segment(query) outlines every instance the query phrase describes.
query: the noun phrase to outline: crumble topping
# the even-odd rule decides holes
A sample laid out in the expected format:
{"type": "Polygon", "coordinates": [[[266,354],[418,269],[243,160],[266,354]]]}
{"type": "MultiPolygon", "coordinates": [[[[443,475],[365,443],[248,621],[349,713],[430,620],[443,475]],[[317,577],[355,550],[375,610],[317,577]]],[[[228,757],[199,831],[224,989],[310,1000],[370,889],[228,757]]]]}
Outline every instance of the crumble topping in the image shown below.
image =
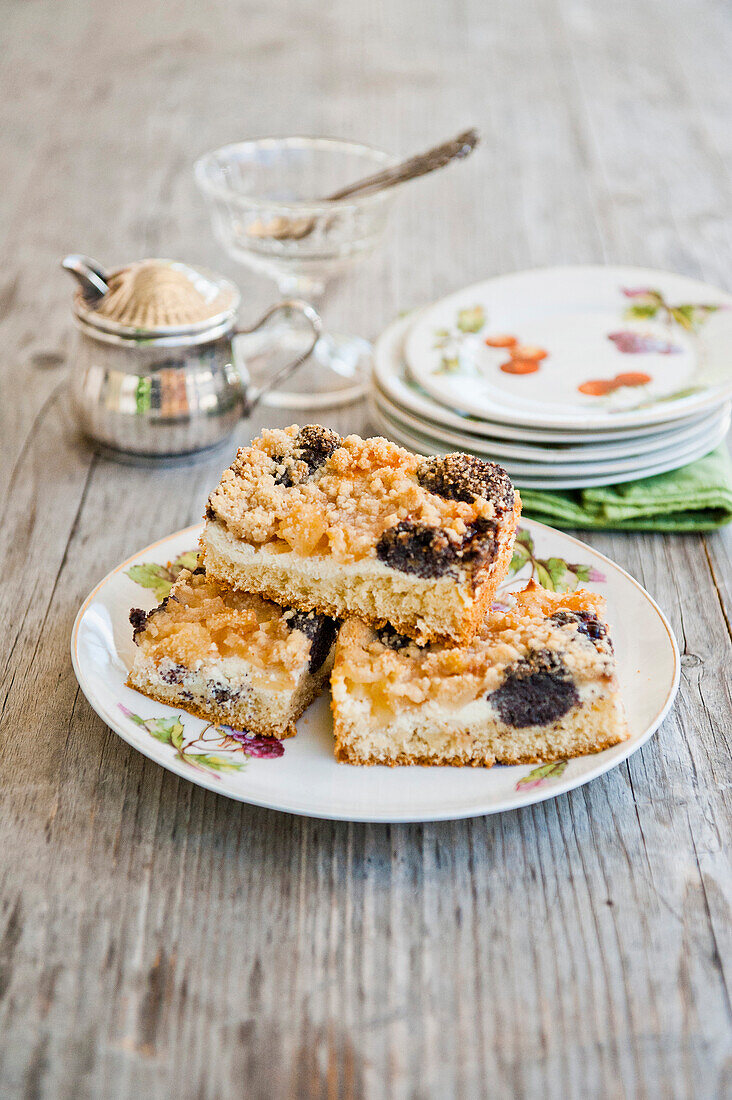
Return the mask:
{"type": "MultiPolygon", "coordinates": [[[[237,656],[257,667],[291,674],[294,680],[306,660],[312,661],[320,625],[320,646],[327,633],[321,623],[304,624],[273,602],[254,595],[234,591],[208,578],[201,569],[194,572],[183,570],[169,595],[159,607],[147,614],[133,608],[130,614],[135,643],[156,662],[166,659],[173,663],[166,675],[175,677],[177,668],[195,668],[197,662],[237,656]]],[[[317,666],[322,665],[330,646],[317,666]]]]}
{"type": "Polygon", "coordinates": [[[605,604],[602,597],[582,589],[566,596],[547,592],[532,583],[515,595],[515,603],[504,612],[491,612],[471,643],[457,647],[433,643],[420,648],[414,641],[403,645],[386,631],[376,632],[362,623],[348,622],[339,640],[338,672],[371,700],[371,704],[392,714],[430,700],[455,708],[495,692],[493,700],[505,720],[517,726],[556,720],[578,700],[577,688],[584,683],[611,680],[615,667],[611,646],[605,634],[600,646],[579,628],[583,613],[599,619],[605,604]],[[569,621],[556,622],[553,616],[566,611],[569,621]]]}
{"type": "MultiPolygon", "coordinates": [[[[377,547],[385,532],[405,522],[436,532],[433,537],[452,552],[451,569],[460,565],[467,539],[481,534],[492,545],[500,517],[513,509],[513,490],[507,475],[498,466],[458,454],[443,460],[430,460],[412,453],[381,437],[366,439],[353,435],[343,438],[317,425],[267,430],[248,447],[242,448],[209,500],[206,517],[221,521],[235,537],[273,551],[292,550],[301,555],[332,554],[341,564],[377,556],[377,547]]],[[[478,557],[472,558],[472,569],[478,566],[478,557]]]]}

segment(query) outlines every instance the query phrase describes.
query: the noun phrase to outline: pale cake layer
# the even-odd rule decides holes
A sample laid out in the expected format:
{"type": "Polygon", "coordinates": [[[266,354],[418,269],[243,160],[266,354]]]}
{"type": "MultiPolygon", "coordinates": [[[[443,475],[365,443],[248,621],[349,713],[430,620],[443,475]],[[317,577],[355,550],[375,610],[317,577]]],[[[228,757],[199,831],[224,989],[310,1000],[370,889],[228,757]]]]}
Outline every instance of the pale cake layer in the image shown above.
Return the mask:
{"type": "Polygon", "coordinates": [[[483,766],[490,767],[497,762],[508,765],[549,762],[602,751],[624,739],[618,732],[625,725],[620,700],[607,694],[583,709],[582,716],[552,726],[517,730],[495,719],[485,703],[471,720],[452,715],[414,720],[401,729],[394,726],[366,729],[358,719],[349,720],[345,716],[335,721],[335,755],[339,761],[350,764],[483,766]]]}
{"type": "Polygon", "coordinates": [[[508,568],[521,503],[502,467],[461,453],[438,459],[415,455],[384,439],[341,438],[329,430],[313,425],[268,432],[240,451],[209,500],[202,546],[209,575],[241,589],[258,593],[299,608],[337,616],[353,615],[374,623],[388,622],[421,641],[442,638],[460,640],[471,638],[508,568]]]}
{"type": "Polygon", "coordinates": [[[332,651],[321,668],[313,676],[304,671],[294,691],[268,690],[261,685],[253,686],[250,680],[250,668],[241,668],[235,676],[230,669],[226,683],[233,696],[218,702],[217,691],[222,686],[221,669],[216,664],[189,671],[179,684],[170,684],[164,678],[167,670],[154,662],[143,659],[136,662],[128,677],[128,685],[156,700],[184,710],[217,725],[223,724],[263,736],[271,736],[282,739],[296,735],[296,720],[320,694],[327,682],[333,665],[332,651]]]}
{"type": "Polygon", "coordinates": [[[483,765],[545,762],[601,751],[629,736],[615,677],[615,660],[599,596],[582,591],[563,596],[549,593],[531,583],[507,610],[490,612],[472,642],[462,646],[427,645],[423,648],[392,630],[376,631],[355,619],[342,624],[331,681],[337,758],[352,763],[415,763],[483,765]]]}
{"type": "Polygon", "coordinates": [[[336,622],[325,617],[288,610],[259,596],[231,590],[198,571],[183,571],[165,602],[148,614],[133,609],[131,617],[137,649],[128,680],[129,685],[158,700],[213,721],[264,735],[283,737],[295,734],[294,722],[325,685],[332,666],[336,622]]]}

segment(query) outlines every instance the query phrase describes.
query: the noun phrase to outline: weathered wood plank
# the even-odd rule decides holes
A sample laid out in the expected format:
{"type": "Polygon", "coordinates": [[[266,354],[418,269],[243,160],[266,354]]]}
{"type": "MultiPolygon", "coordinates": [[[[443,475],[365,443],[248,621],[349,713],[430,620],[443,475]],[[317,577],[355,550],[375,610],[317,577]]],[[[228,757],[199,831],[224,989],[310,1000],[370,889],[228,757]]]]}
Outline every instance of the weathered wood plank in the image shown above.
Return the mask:
{"type": "MultiPolygon", "coordinates": [[[[223,460],[158,473],[94,459],[69,436],[55,392],[65,370],[68,290],[55,268],[63,252],[82,248],[108,262],[170,252],[229,272],[245,290],[245,312],[253,316],[275,291],[220,256],[190,178],[190,163],[200,151],[244,134],[288,131],[337,133],[407,151],[472,121],[484,131],[484,147],[466,165],[421,182],[402,202],[385,249],[332,291],[327,316],[372,336],[398,311],[500,270],[560,262],[613,261],[673,267],[723,283],[729,279],[729,85],[724,62],[732,21],[712,0],[616,7],[573,0],[523,0],[511,5],[351,3],[328,7],[246,1],[104,7],[41,1],[3,8],[4,51],[0,61],[0,229],[6,259],[0,283],[0,545],[3,685],[0,765],[0,1092],[11,1097],[227,1097],[720,1096],[730,1088],[730,687],[730,537],[591,535],[591,542],[637,575],[669,614],[685,655],[680,702],[657,736],[623,767],[571,795],[502,817],[435,825],[376,827],[303,820],[228,802],[160,770],[107,731],[78,692],[66,652],[75,609],[93,583],[128,553],[197,518],[223,460]]],[[[362,429],[366,414],[358,406],[328,418],[341,431],[362,429]]],[[[264,410],[237,438],[291,418],[264,410]]]]}

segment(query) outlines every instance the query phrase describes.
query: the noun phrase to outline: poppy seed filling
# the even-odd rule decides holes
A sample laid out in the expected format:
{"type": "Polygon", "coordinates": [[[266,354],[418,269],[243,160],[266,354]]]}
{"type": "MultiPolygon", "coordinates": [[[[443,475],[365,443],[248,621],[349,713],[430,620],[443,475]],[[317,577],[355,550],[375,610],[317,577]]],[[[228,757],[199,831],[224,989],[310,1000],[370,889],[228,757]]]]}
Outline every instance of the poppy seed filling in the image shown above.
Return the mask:
{"type": "Polygon", "coordinates": [[[171,597],[167,595],[158,606],[146,612],[138,608],[131,608],[129,615],[129,621],[133,628],[133,641],[138,645],[138,639],[144,632],[150,619],[158,612],[165,610],[171,597]]]}
{"type": "Polygon", "coordinates": [[[497,523],[479,516],[474,523],[469,525],[461,541],[456,544],[442,528],[427,526],[411,520],[404,520],[385,531],[377,542],[376,551],[378,559],[393,569],[425,578],[436,578],[447,575],[456,576],[461,567],[473,573],[494,560],[498,547],[496,536],[497,523]]]}
{"type": "Polygon", "coordinates": [[[598,649],[602,648],[603,642],[612,649],[612,644],[608,636],[607,625],[599,620],[596,614],[586,611],[577,611],[571,612],[566,610],[557,612],[551,616],[551,621],[559,625],[565,625],[571,623],[576,623],[578,632],[589,638],[598,649]]]}
{"type": "Polygon", "coordinates": [[[287,487],[292,487],[302,481],[303,477],[292,477],[298,471],[293,468],[295,463],[302,462],[307,468],[305,478],[312,476],[342,444],[342,439],[338,434],[320,425],[307,425],[300,430],[295,438],[293,449],[289,455],[273,456],[273,461],[282,468],[275,474],[275,483],[287,487]]]}
{"type": "Polygon", "coordinates": [[[329,653],[336,636],[339,624],[337,620],[314,611],[308,612],[286,611],[284,617],[290,629],[301,631],[311,641],[308,670],[311,674],[321,668],[329,653]]]}
{"type": "Polygon", "coordinates": [[[406,635],[397,632],[392,626],[388,624],[376,631],[377,636],[380,643],[387,648],[394,650],[398,652],[415,643],[413,639],[406,635]]]}
{"type": "Polygon", "coordinates": [[[547,650],[535,650],[507,670],[501,687],[487,696],[505,724],[520,728],[549,725],[560,719],[580,701],[577,689],[561,659],[555,652],[547,650]]]}

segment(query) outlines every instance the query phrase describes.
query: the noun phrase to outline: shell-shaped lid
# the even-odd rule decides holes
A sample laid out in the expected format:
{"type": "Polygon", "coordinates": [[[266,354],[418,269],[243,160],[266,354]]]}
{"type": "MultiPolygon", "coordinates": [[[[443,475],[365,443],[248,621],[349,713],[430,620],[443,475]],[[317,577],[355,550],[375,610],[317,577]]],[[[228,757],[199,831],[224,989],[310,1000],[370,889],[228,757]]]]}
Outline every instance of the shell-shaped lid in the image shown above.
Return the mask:
{"type": "Polygon", "coordinates": [[[108,278],[109,292],[90,305],[78,290],[74,299],[75,313],[84,321],[104,331],[132,337],[156,337],[186,333],[195,334],[216,327],[234,315],[239,305],[240,295],[234,284],[211,272],[180,262],[164,259],[146,259],[116,270],[108,278]]]}

